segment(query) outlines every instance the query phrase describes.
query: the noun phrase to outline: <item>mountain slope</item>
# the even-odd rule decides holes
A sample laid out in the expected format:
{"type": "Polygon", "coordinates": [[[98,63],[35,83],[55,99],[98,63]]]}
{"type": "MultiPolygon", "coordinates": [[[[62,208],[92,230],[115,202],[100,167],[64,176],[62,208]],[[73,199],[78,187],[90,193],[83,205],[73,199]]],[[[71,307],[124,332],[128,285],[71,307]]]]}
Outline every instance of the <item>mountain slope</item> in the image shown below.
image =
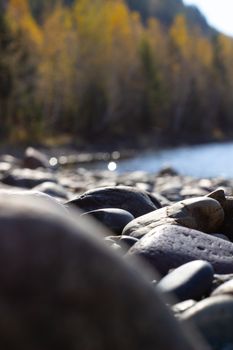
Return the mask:
{"type": "MultiPolygon", "coordinates": [[[[149,17],[155,17],[159,19],[165,26],[169,27],[172,23],[174,19],[177,14],[182,14],[186,17],[188,25],[192,27],[194,26],[200,28],[203,33],[209,35],[215,33],[214,29],[209,26],[205,18],[198,9],[194,6],[185,6],[182,0],[125,0],[125,1],[131,10],[139,12],[144,22],[144,24],[149,17]]],[[[60,1],[56,0],[29,0],[32,9],[34,14],[39,19],[44,10],[48,10],[60,1]]],[[[63,0],[63,3],[68,6],[73,4],[74,0],[63,0]]]]}
{"type": "Polygon", "coordinates": [[[209,26],[205,18],[196,6],[185,6],[182,0],[126,0],[127,3],[131,10],[138,11],[141,15],[144,22],[150,17],[155,17],[159,19],[165,26],[170,26],[174,19],[177,14],[182,14],[186,17],[188,25],[192,27],[196,27],[200,28],[202,32],[208,35],[212,34],[216,31],[209,26]]]}

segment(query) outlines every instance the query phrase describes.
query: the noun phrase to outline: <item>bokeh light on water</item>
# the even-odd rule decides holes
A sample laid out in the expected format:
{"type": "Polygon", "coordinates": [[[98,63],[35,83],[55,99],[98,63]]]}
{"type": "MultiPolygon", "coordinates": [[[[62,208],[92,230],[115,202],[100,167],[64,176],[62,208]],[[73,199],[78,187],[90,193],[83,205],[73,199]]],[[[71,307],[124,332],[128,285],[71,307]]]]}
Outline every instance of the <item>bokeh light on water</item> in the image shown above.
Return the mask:
{"type": "Polygon", "coordinates": [[[117,168],[117,163],[112,161],[113,162],[109,162],[108,165],[108,170],[111,171],[115,171],[117,168]]]}

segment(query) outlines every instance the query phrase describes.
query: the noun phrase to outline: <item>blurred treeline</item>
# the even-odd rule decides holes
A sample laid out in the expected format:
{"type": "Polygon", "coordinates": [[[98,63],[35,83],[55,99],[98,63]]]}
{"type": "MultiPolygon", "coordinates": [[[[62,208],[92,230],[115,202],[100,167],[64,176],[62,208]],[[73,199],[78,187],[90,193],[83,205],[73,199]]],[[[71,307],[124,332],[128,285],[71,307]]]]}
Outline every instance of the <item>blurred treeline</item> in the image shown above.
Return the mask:
{"type": "Polygon", "coordinates": [[[104,0],[48,1],[36,0],[0,0],[0,139],[6,138],[21,141],[42,139],[50,134],[57,135],[67,134],[81,139],[101,141],[105,138],[141,137],[148,135],[167,141],[189,139],[198,140],[231,136],[233,129],[233,40],[210,29],[199,12],[192,8],[185,8],[181,0],[146,0],[142,1],[104,0]]]}

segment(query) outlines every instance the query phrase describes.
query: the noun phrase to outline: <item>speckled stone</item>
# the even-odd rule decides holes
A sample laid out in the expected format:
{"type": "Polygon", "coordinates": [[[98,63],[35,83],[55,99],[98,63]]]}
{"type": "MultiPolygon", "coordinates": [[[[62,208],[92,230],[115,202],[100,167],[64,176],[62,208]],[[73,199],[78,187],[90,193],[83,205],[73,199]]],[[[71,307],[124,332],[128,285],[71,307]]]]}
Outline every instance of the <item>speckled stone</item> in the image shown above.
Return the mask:
{"type": "Polygon", "coordinates": [[[218,228],[222,225],[224,218],[224,212],[219,202],[211,198],[203,197],[194,198],[185,200],[149,213],[138,218],[129,223],[124,229],[123,234],[133,236],[137,238],[140,238],[158,226],[169,224],[174,225],[179,225],[209,233],[210,232],[217,232],[218,228]]]}
{"type": "Polygon", "coordinates": [[[233,273],[233,244],[231,243],[196,230],[189,229],[184,227],[171,225],[167,225],[158,227],[142,238],[128,251],[128,258],[132,255],[139,256],[148,262],[162,274],[166,274],[171,269],[177,268],[187,262],[200,259],[205,260],[212,264],[215,272],[223,274],[233,273]]]}

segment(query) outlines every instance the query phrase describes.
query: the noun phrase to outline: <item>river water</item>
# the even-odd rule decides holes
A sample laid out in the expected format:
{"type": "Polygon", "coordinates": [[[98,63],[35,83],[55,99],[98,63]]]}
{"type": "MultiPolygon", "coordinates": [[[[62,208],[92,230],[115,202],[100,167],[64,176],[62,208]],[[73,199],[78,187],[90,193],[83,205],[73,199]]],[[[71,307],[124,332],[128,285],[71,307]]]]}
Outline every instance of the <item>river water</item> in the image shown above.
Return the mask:
{"type": "Polygon", "coordinates": [[[233,178],[233,142],[231,143],[214,143],[205,145],[193,146],[188,146],[158,151],[146,151],[139,153],[131,159],[118,161],[114,163],[102,163],[101,167],[102,169],[107,168],[120,172],[137,171],[156,172],[166,166],[170,166],[180,173],[182,175],[188,175],[196,177],[220,177],[233,178]]]}

